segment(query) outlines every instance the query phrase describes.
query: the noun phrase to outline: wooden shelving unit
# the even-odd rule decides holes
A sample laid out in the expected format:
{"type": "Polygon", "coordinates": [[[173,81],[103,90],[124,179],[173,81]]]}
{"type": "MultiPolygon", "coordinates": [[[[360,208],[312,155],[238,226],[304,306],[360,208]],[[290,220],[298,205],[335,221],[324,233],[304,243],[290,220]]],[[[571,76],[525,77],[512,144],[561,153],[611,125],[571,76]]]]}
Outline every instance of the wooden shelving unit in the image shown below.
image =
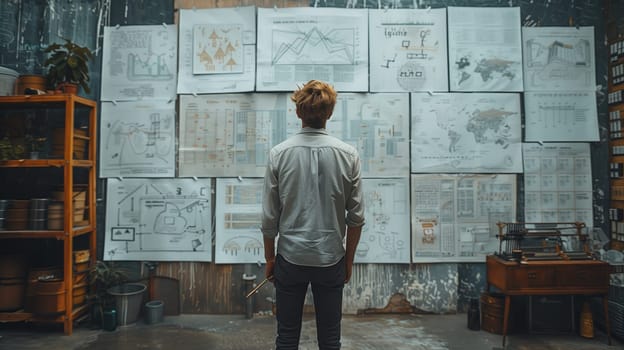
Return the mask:
{"type": "MultiPolygon", "coordinates": [[[[74,254],[76,238],[89,250],[89,267],[94,265],[96,257],[96,205],[95,201],[96,165],[96,132],[97,102],[70,94],[55,94],[35,96],[12,96],[0,97],[0,130],[10,131],[11,127],[19,123],[21,117],[27,117],[33,123],[41,123],[38,128],[49,131],[48,140],[54,127],[64,133],[62,149],[55,152],[48,152],[48,156],[43,159],[10,159],[0,160],[0,173],[9,178],[20,175],[19,171],[35,172],[35,176],[49,176],[47,172],[55,172],[60,175],[53,178],[43,185],[54,186],[55,190],[63,189],[63,218],[62,229],[38,230],[16,229],[0,229],[0,240],[49,240],[62,242],[62,262],[64,293],[64,310],[54,314],[40,314],[19,310],[11,312],[0,312],[0,322],[37,322],[62,324],[65,334],[72,334],[74,321],[88,311],[88,303],[83,302],[74,306],[74,254]],[[80,208],[75,208],[73,194],[77,185],[83,186],[86,196],[83,220],[76,220],[75,213],[80,212],[80,208]],[[55,120],[55,125],[45,125],[55,120]]],[[[50,194],[40,188],[34,190],[24,188],[24,193],[35,193],[39,198],[50,194]]],[[[19,189],[1,189],[7,184],[0,184],[0,199],[8,193],[13,194],[19,189]]]]}
{"type": "Polygon", "coordinates": [[[611,249],[624,250],[624,102],[621,97],[624,92],[624,39],[620,39],[609,43],[608,86],[608,105],[610,132],[609,135],[610,158],[611,200],[610,216],[611,226],[611,249]]]}

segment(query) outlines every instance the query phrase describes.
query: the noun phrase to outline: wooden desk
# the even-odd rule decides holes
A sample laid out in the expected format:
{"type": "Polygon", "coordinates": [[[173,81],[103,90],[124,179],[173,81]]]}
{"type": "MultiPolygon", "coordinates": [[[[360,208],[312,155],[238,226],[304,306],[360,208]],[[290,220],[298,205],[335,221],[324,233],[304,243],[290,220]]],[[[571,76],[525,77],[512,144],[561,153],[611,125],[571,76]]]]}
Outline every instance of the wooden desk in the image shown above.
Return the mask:
{"type": "Polygon", "coordinates": [[[508,321],[510,309],[510,296],[547,295],[602,295],[605,317],[605,321],[609,345],[611,345],[610,328],[608,313],[608,300],[610,265],[606,262],[594,260],[570,260],[532,261],[520,263],[505,260],[493,255],[486,256],[487,282],[487,291],[492,286],[498,288],[505,297],[503,328],[503,346],[504,348],[508,327],[508,321]]]}

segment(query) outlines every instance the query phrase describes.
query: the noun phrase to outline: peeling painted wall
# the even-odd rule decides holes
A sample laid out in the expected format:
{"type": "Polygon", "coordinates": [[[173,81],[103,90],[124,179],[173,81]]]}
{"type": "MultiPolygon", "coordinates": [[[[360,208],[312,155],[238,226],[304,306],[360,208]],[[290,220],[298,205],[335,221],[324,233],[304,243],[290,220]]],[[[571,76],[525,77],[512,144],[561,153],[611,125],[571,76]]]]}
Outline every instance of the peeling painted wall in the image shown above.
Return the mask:
{"type": "MultiPolygon", "coordinates": [[[[205,8],[255,5],[261,7],[284,7],[301,6],[371,8],[433,8],[453,6],[495,7],[520,6],[524,26],[594,26],[596,35],[597,89],[599,120],[601,143],[591,143],[594,186],[594,223],[608,233],[609,182],[607,169],[608,159],[608,126],[606,100],[607,75],[606,16],[603,4],[609,6],[611,15],[622,12],[622,2],[617,0],[472,0],[312,0],[308,1],[286,0],[82,0],[1,0],[0,5],[0,64],[23,73],[40,73],[42,69],[42,49],[51,42],[66,36],[97,51],[101,46],[102,26],[109,25],[174,23],[178,8],[205,8]]],[[[346,286],[344,296],[344,311],[349,314],[368,308],[384,308],[395,293],[402,293],[413,306],[424,311],[443,313],[466,310],[469,299],[478,296],[485,286],[485,264],[446,264],[364,264],[355,266],[352,281],[346,286]]],[[[245,269],[258,276],[257,282],[264,276],[263,268],[255,265],[221,265],[183,262],[185,263],[159,263],[154,273],[179,279],[181,287],[180,295],[183,313],[244,313],[246,287],[241,279],[245,269]]],[[[273,289],[269,286],[262,289],[254,298],[254,311],[269,311],[272,305],[273,289]]],[[[98,186],[98,232],[103,233],[105,212],[104,204],[105,182],[100,180],[98,186]]],[[[95,61],[92,67],[92,98],[98,98],[100,62],[95,61]]],[[[518,220],[523,220],[522,174],[518,176],[518,220]]],[[[622,34],[623,22],[622,17],[613,19],[610,32],[622,34]]],[[[98,258],[102,257],[103,237],[102,233],[98,238],[98,258]]],[[[143,271],[143,264],[133,263],[134,269],[143,271]]]]}
{"type": "Polygon", "coordinates": [[[390,297],[396,293],[404,294],[411,305],[425,312],[444,313],[455,312],[457,307],[457,291],[458,279],[457,268],[455,264],[382,265],[368,264],[359,264],[355,266],[352,279],[345,287],[344,294],[343,309],[345,313],[355,314],[359,310],[371,308],[382,308],[388,304],[390,297]]]}

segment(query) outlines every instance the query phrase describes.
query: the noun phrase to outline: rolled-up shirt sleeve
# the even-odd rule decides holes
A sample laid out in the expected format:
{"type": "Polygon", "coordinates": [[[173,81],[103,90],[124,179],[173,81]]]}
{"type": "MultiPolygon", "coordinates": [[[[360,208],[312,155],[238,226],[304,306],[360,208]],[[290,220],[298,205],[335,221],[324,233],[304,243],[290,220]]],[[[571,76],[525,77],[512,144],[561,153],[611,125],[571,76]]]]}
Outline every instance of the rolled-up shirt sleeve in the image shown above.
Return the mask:
{"type": "Polygon", "coordinates": [[[356,159],[353,163],[351,179],[352,179],[352,183],[351,192],[348,197],[346,203],[346,223],[348,227],[356,227],[364,225],[365,221],[364,212],[364,207],[361,174],[361,162],[359,156],[356,155],[356,159]]]}
{"type": "Polygon", "coordinates": [[[280,216],[280,205],[279,188],[277,175],[272,163],[272,154],[270,154],[268,163],[266,169],[264,180],[262,203],[262,208],[261,231],[264,236],[268,238],[274,238],[277,236],[278,232],[280,216]]]}

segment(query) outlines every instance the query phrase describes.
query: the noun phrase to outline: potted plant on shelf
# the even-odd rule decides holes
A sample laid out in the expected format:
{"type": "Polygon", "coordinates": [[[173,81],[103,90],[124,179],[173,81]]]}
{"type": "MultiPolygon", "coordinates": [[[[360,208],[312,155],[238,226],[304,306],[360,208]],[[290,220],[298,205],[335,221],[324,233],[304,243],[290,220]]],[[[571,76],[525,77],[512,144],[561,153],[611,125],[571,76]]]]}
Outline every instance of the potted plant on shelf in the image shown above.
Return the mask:
{"type": "Polygon", "coordinates": [[[66,43],[62,45],[55,43],[51,44],[43,51],[49,54],[49,56],[44,63],[44,67],[48,67],[47,79],[49,84],[55,89],[59,88],[67,93],[76,93],[78,85],[82,87],[85,92],[89,93],[90,89],[88,84],[90,80],[88,62],[93,56],[92,52],[86,47],[79,46],[68,39],[64,39],[66,43]]]}

